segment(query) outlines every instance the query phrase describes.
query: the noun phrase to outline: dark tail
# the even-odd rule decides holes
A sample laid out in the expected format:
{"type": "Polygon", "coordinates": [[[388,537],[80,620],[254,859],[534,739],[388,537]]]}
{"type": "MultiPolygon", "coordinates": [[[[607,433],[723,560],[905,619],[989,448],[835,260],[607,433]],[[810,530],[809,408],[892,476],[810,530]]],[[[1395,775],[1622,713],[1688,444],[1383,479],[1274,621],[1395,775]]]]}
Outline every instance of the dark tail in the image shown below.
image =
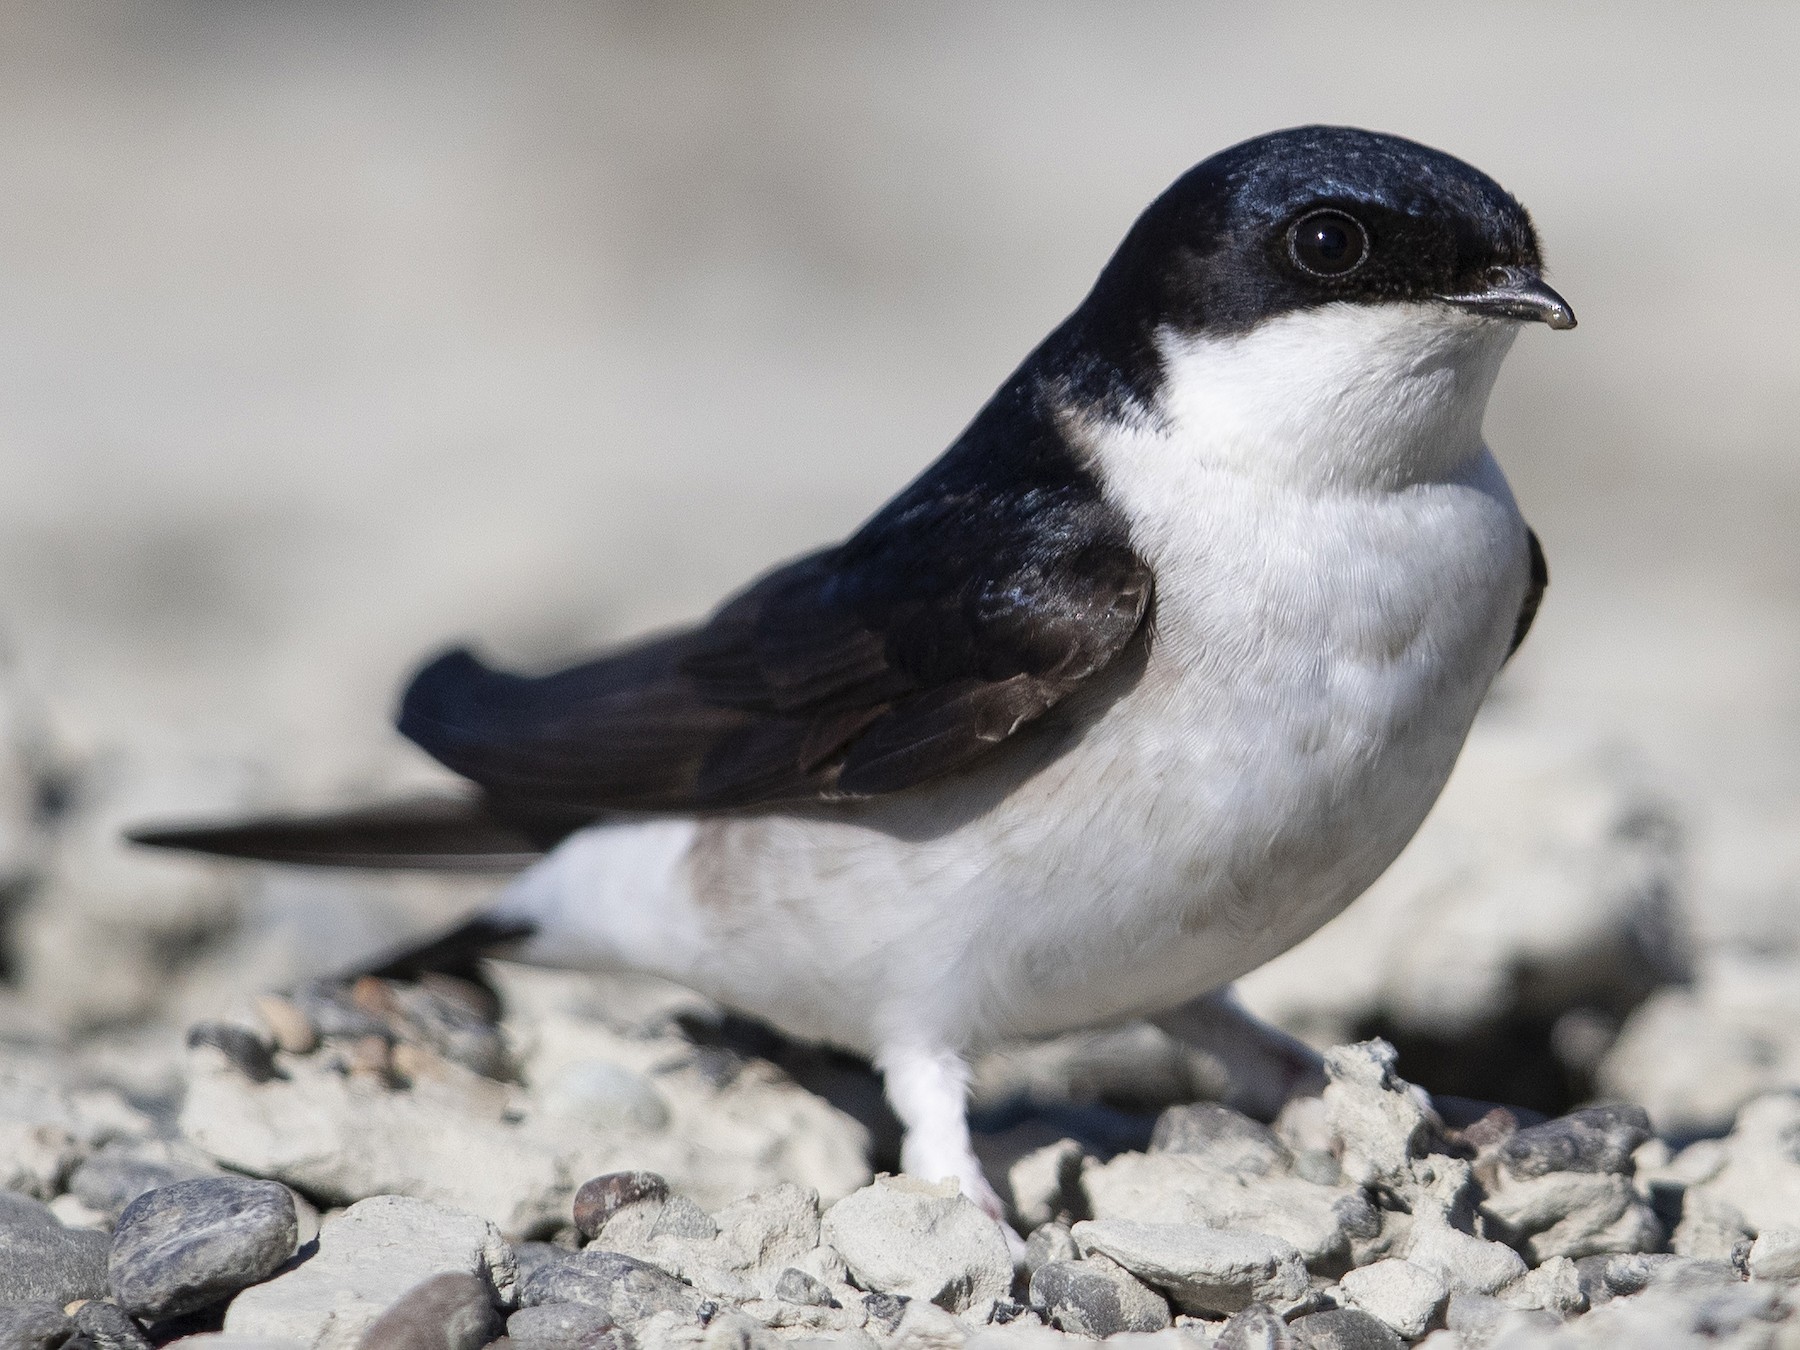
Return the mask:
{"type": "Polygon", "coordinates": [[[529,865],[568,830],[566,826],[537,829],[497,818],[481,799],[464,797],[423,799],[307,817],[272,817],[229,823],[145,827],[128,831],[127,839],[142,845],[278,863],[370,869],[484,872],[511,872],[529,865]]]}

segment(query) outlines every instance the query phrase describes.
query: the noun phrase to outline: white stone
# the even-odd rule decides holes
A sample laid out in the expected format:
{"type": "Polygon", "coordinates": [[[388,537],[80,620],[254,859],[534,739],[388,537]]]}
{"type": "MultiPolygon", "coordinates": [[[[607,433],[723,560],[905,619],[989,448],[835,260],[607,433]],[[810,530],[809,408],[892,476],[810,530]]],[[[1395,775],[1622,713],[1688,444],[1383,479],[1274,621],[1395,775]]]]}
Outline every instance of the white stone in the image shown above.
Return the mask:
{"type": "Polygon", "coordinates": [[[1013,1163],[1007,1174],[1013,1209],[1024,1229],[1029,1230],[1056,1219],[1064,1208],[1073,1185],[1078,1187],[1083,1150],[1076,1141],[1066,1138],[1030,1151],[1013,1163]]]}
{"type": "Polygon", "coordinates": [[[1071,1234],[1082,1255],[1100,1253],[1148,1284],[1166,1291],[1181,1310],[1194,1314],[1231,1314],[1254,1302],[1266,1303],[1283,1313],[1297,1306],[1308,1291],[1308,1273],[1299,1252],[1288,1242],[1257,1234],[1228,1232],[1185,1223],[1149,1223],[1115,1219],[1076,1223],[1071,1234]]]}
{"type": "Polygon", "coordinates": [[[1565,1318],[1585,1309],[1587,1299],[1580,1286],[1579,1272],[1574,1261],[1566,1257],[1557,1256],[1551,1258],[1496,1293],[1499,1301],[1514,1309],[1545,1311],[1559,1318],[1565,1318]]]}
{"type": "Polygon", "coordinates": [[[1657,1250],[1664,1237],[1661,1224],[1635,1191],[1629,1179],[1612,1173],[1551,1172],[1534,1178],[1503,1179],[1482,1205],[1482,1210],[1503,1236],[1525,1248],[1531,1260],[1541,1262],[1555,1255],[1576,1258],[1589,1255],[1657,1250]]]}
{"type": "Polygon", "coordinates": [[[1329,1186],[1288,1175],[1248,1176],[1211,1167],[1202,1155],[1125,1153],[1103,1163],[1089,1159],[1083,1167],[1082,1186],[1093,1218],[1195,1224],[1216,1229],[1261,1233],[1292,1243],[1310,1265],[1343,1259],[1354,1237],[1375,1235],[1380,1221],[1360,1189],[1350,1186],[1329,1186]]]}
{"type": "Polygon", "coordinates": [[[301,1341],[313,1350],[349,1350],[381,1313],[423,1280],[441,1273],[468,1273],[486,1280],[501,1307],[513,1303],[517,1276],[513,1252],[492,1223],[478,1216],[407,1197],[383,1196],[364,1200],[322,1222],[316,1254],[286,1272],[237,1296],[228,1307],[223,1330],[231,1334],[301,1341]]]}
{"type": "Polygon", "coordinates": [[[822,1237],[841,1255],[859,1284],[871,1290],[927,1300],[955,1313],[1005,1297],[1011,1288],[1013,1268],[1007,1242],[998,1225],[961,1194],[956,1182],[932,1183],[905,1176],[884,1176],[833,1205],[823,1217],[822,1237]]]}
{"type": "MultiPolygon", "coordinates": [[[[724,1090],[686,1068],[657,1075],[657,1090],[667,1103],[668,1120],[662,1128],[607,1128],[537,1109],[532,1095],[464,1075],[417,1079],[405,1090],[333,1070],[332,1052],[280,1057],[286,1078],[256,1085],[203,1046],[189,1056],[189,1084],[180,1122],[184,1135],[218,1162],[250,1174],[271,1177],[340,1205],[379,1194],[408,1194],[481,1214],[515,1237],[567,1222],[573,1192],[585,1179],[608,1172],[648,1169],[703,1204],[721,1205],[747,1192],[790,1181],[835,1198],[867,1177],[863,1127],[766,1066],[747,1065],[724,1090]]],[[[633,1075],[645,1075],[692,1048],[676,1037],[630,1039],[596,1023],[577,1026],[572,1020],[552,1037],[561,1058],[533,1058],[551,1081],[572,1064],[595,1060],[601,1047],[611,1049],[633,1075]]]]}
{"type": "Polygon", "coordinates": [[[1800,1212],[1800,1160],[1794,1156],[1792,1140],[1800,1136],[1800,1098],[1784,1093],[1762,1097],[1742,1107],[1731,1135],[1721,1144],[1722,1163],[1708,1180],[1689,1189],[1690,1197],[1714,1197],[1732,1206],[1754,1232],[1793,1223],[1800,1212]]]}
{"type": "MultiPolygon", "coordinates": [[[[736,1200],[713,1216],[711,1234],[683,1235],[668,1231],[660,1221],[641,1231],[627,1231],[625,1226],[610,1222],[594,1245],[645,1260],[685,1280],[706,1294],[726,1300],[771,1299],[781,1272],[790,1266],[803,1269],[817,1262],[821,1226],[817,1193],[788,1183],[736,1200]]],[[[829,1274],[841,1281],[842,1269],[829,1274]]]]}
{"type": "Polygon", "coordinates": [[[1449,1296],[1449,1286],[1436,1274],[1402,1259],[1390,1258],[1351,1271],[1344,1276],[1338,1286],[1348,1304],[1368,1313],[1389,1326],[1398,1334],[1409,1339],[1420,1337],[1429,1329],[1449,1296]]]}
{"type": "Polygon", "coordinates": [[[1760,1279],[1800,1279],[1800,1227],[1788,1226],[1775,1226],[1762,1231],[1751,1246],[1748,1258],[1748,1268],[1752,1277],[1760,1279]]]}
{"type": "Polygon", "coordinates": [[[1411,1226],[1401,1254],[1413,1264],[1437,1274],[1452,1291],[1489,1295],[1523,1277],[1529,1270],[1524,1260],[1511,1248],[1501,1243],[1483,1239],[1436,1221],[1417,1221],[1411,1226]]]}
{"type": "Polygon", "coordinates": [[[1350,1180],[1363,1184],[1407,1178],[1409,1160],[1422,1154],[1433,1116],[1427,1099],[1417,1088],[1399,1078],[1395,1071],[1397,1054],[1389,1043],[1377,1040],[1350,1046],[1337,1046],[1325,1052],[1324,1059],[1328,1082],[1323,1094],[1328,1123],[1341,1145],[1341,1164],[1350,1180]]]}

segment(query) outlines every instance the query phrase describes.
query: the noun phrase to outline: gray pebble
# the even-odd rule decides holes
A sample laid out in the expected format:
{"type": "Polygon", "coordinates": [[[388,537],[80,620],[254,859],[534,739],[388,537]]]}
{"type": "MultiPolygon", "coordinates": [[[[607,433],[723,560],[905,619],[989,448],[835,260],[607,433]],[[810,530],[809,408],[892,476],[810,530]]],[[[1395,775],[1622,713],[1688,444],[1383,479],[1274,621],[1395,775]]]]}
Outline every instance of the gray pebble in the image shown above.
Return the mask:
{"type": "Polygon", "coordinates": [[[906,1296],[893,1294],[872,1293],[865,1296],[863,1303],[870,1324],[873,1329],[884,1334],[894,1332],[904,1316],[906,1305],[910,1301],[906,1296]]]}
{"type": "Polygon", "coordinates": [[[1026,1242],[1023,1263],[1027,1279],[1043,1266],[1053,1261],[1071,1261],[1079,1259],[1080,1253],[1068,1226],[1058,1222],[1042,1224],[1031,1233],[1026,1242]]]}
{"type": "Polygon", "coordinates": [[[444,1272],[413,1287],[378,1318],[361,1336],[358,1350],[478,1350],[501,1335],[502,1320],[492,1305],[487,1283],[473,1274],[444,1272]]]}
{"type": "Polygon", "coordinates": [[[218,1174],[218,1169],[192,1164],[135,1156],[128,1145],[109,1144],[80,1164],[70,1176],[68,1190],[87,1207],[116,1219],[131,1202],[144,1193],[182,1181],[218,1174]]]}
{"type": "Polygon", "coordinates": [[[54,1350],[75,1333],[75,1325],[58,1304],[44,1302],[26,1302],[0,1305],[0,1350],[54,1350]]]}
{"type": "Polygon", "coordinates": [[[274,1061],[271,1048],[253,1033],[242,1027],[223,1022],[203,1022],[190,1028],[185,1041],[189,1048],[210,1046],[220,1051],[229,1063],[253,1083],[266,1083],[282,1076],[274,1061]]]}
{"type": "Polygon", "coordinates": [[[47,1206],[23,1196],[0,1191],[0,1290],[9,1301],[23,1303],[42,1301],[60,1307],[79,1299],[104,1297],[108,1291],[106,1269],[109,1240],[105,1233],[62,1228],[47,1206]]]}
{"type": "Polygon", "coordinates": [[[1634,1170],[1632,1153],[1652,1135],[1646,1111],[1636,1105],[1612,1105],[1585,1109],[1517,1131],[1500,1146],[1499,1161],[1516,1177],[1533,1177],[1555,1172],[1612,1173],[1629,1176],[1634,1170]]]}
{"type": "Polygon", "coordinates": [[[427,1045],[443,1057],[490,1078],[503,1079],[511,1076],[512,1068],[503,1037],[495,1024],[464,1000],[451,995],[446,988],[428,980],[416,984],[400,983],[389,986],[395,1011],[393,1017],[403,1038],[427,1045]]]}
{"type": "Polygon", "coordinates": [[[279,1183],[235,1177],[211,1177],[181,1182],[143,1194],[126,1208],[114,1233],[108,1265],[114,1295],[127,1311],[153,1322],[207,1307],[269,1277],[294,1254],[297,1243],[297,1218],[291,1194],[279,1183]]]}
{"type": "Polygon", "coordinates": [[[99,1350],[150,1350],[150,1342],[137,1323],[118,1306],[102,1300],[89,1300],[81,1305],[74,1315],[73,1320],[78,1333],[99,1350]]]}
{"type": "Polygon", "coordinates": [[[666,1180],[653,1173],[640,1171],[603,1174],[584,1183],[573,1198],[573,1221],[583,1236],[591,1239],[598,1235],[609,1218],[625,1207],[645,1201],[660,1203],[667,1200],[670,1192],[666,1180]]]}
{"type": "Polygon", "coordinates": [[[614,1329],[614,1322],[605,1310],[575,1303],[551,1303],[519,1309],[507,1319],[506,1336],[518,1350],[573,1350],[588,1343],[593,1337],[614,1329]]]}
{"type": "Polygon", "coordinates": [[[670,1310],[687,1319],[700,1320],[705,1300],[690,1286],[654,1266],[618,1253],[587,1249],[577,1253],[563,1253],[560,1260],[546,1261],[520,1277],[520,1302],[523,1307],[562,1302],[576,1303],[605,1310],[616,1325],[630,1326],[657,1313],[670,1310]]]}
{"type": "Polygon", "coordinates": [[[837,1306],[828,1286],[819,1280],[803,1271],[790,1267],[781,1272],[774,1287],[775,1297],[787,1302],[804,1306],[827,1307],[837,1306]]]}
{"type": "Polygon", "coordinates": [[[1403,1343],[1397,1333],[1370,1314],[1357,1309],[1333,1309],[1298,1318],[1287,1326],[1296,1350],[1401,1350],[1403,1343]]]}
{"type": "Polygon", "coordinates": [[[551,1242],[527,1241],[512,1244],[517,1270],[517,1277],[522,1283],[537,1267],[561,1261],[574,1249],[551,1242]]]}
{"type": "Polygon", "coordinates": [[[1161,1331],[1171,1325],[1169,1306],[1162,1296],[1111,1262],[1096,1260],[1048,1262],[1031,1277],[1029,1299],[1057,1329],[1087,1337],[1102,1338],[1120,1333],[1161,1331]]]}
{"type": "Polygon", "coordinates": [[[1295,1342],[1284,1322],[1267,1305],[1253,1304],[1233,1315],[1225,1323],[1212,1350],[1294,1350],[1295,1342]]]}
{"type": "Polygon", "coordinates": [[[1186,1154],[1203,1154],[1222,1165],[1247,1174],[1262,1175],[1289,1167],[1293,1160],[1291,1152],[1268,1127],[1224,1106],[1211,1103],[1194,1103],[1170,1107],[1156,1120],[1149,1151],[1186,1154]]]}

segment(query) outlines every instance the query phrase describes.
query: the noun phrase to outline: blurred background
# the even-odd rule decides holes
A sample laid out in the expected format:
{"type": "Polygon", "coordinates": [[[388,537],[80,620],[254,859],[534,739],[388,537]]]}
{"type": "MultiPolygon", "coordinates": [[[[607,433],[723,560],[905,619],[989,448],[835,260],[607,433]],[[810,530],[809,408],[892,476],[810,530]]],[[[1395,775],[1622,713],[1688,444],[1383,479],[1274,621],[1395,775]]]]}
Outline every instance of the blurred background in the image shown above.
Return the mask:
{"type": "MultiPolygon", "coordinates": [[[[9,0],[0,15],[0,622],[6,655],[2,1035],[137,1063],[221,999],[341,964],[452,916],[474,890],[146,859],[113,842],[120,821],[341,802],[436,779],[386,722],[404,674],[436,646],[471,638],[505,661],[544,664],[652,625],[692,618],[760,568],[841,535],[939,453],[1027,350],[1076,303],[1139,209],[1189,164],[1247,135],[1307,121],[1349,122],[1425,140],[1484,168],[1531,206],[1579,330],[1524,333],[1494,395],[1487,432],[1547,550],[1554,583],[1529,644],[1507,672],[1440,812],[1382,887],[1307,946],[1245,983],[1250,1002],[1319,1041],[1380,1030],[1402,1043],[1402,1069],[1433,1086],[1554,1108],[1599,1092],[1645,1099],[1667,1129],[1705,1132],[1756,1088],[1800,1080],[1800,359],[1799,156],[1800,10],[1790,5],[1232,5],[1191,3],[475,3],[9,0]]],[[[1091,1095],[1128,1094],[1095,1054],[1091,1095]]],[[[1015,1087],[1034,1071],[1017,1057],[990,1074],[1015,1087]]]]}

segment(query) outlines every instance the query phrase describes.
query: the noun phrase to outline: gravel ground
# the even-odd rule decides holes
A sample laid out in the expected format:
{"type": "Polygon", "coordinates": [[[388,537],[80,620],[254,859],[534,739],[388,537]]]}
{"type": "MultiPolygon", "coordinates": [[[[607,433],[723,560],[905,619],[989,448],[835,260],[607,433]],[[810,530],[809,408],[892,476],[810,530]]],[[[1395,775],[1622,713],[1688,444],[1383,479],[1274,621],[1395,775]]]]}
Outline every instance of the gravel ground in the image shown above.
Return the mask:
{"type": "MultiPolygon", "coordinates": [[[[875,1140],[853,1067],[795,1072],[731,1045],[717,1013],[682,991],[644,981],[597,982],[496,967],[507,1015],[495,1022],[486,991],[460,982],[315,984],[190,1029],[169,1099],[139,1100],[61,1058],[12,1061],[0,1083],[8,1190],[0,1193],[0,1341],[10,1347],[192,1345],[474,1349],[495,1343],[533,1347],[1045,1345],[1095,1338],[1182,1347],[1774,1346],[1800,1338],[1800,1097],[1775,1092],[1744,1103],[1729,1134],[1677,1146],[1635,1105],[1590,1106],[1556,1117],[1429,1096],[1397,1075],[1395,1048],[1378,1038],[1327,1051],[1328,1088],[1264,1125],[1214,1102],[1166,1104],[1139,1147],[1105,1147],[1080,1134],[989,1143],[1024,1251],[950,1184],[870,1172],[875,1140]]],[[[1124,1131],[1131,1113],[1089,1104],[1124,1131]]],[[[1055,1111],[1031,1119],[1053,1135],[1055,1111]]]]}

